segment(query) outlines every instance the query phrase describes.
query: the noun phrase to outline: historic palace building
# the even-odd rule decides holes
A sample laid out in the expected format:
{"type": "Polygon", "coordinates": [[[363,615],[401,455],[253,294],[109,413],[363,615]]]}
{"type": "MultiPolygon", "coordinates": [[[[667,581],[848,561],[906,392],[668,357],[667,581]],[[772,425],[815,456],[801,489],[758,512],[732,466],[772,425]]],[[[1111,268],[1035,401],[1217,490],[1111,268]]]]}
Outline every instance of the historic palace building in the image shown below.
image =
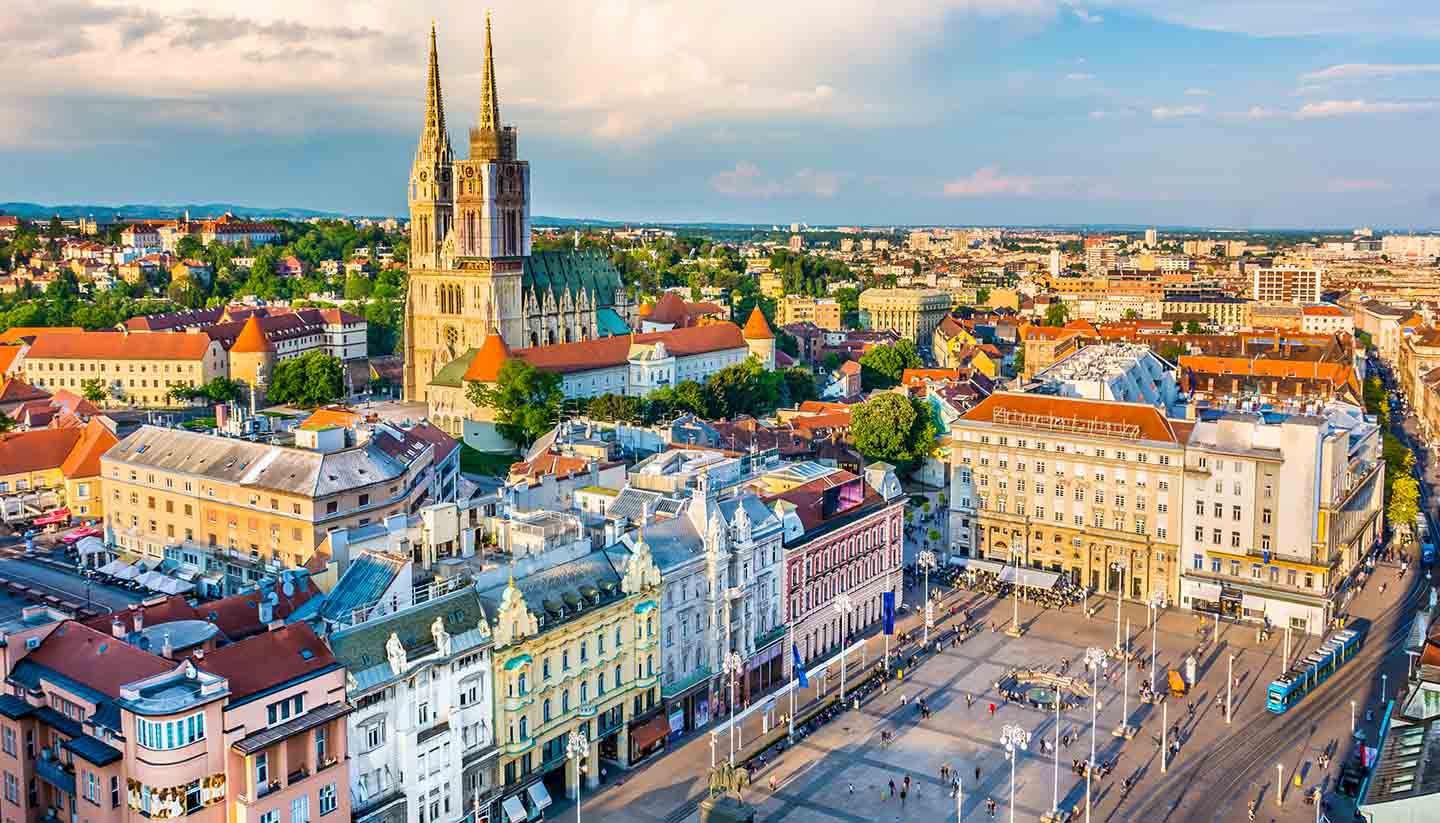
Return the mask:
{"type": "Polygon", "coordinates": [[[530,172],[528,162],[518,159],[516,129],[501,125],[490,29],[487,19],[482,99],[478,126],[469,130],[469,159],[455,158],[446,127],[434,28],[431,33],[425,118],[409,181],[411,265],[405,323],[405,399],[423,400],[433,375],[470,349],[477,348],[493,328],[509,346],[517,349],[628,333],[638,320],[638,304],[628,297],[616,269],[602,256],[592,253],[546,252],[531,254],[530,172]]]}

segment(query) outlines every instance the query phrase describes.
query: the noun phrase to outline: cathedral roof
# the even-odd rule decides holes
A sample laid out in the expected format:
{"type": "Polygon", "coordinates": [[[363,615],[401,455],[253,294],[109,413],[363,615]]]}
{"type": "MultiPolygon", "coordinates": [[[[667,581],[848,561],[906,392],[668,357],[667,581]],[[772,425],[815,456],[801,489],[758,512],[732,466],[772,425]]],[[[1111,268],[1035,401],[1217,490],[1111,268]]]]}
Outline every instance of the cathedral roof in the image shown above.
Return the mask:
{"type": "Polygon", "coordinates": [[[501,335],[493,331],[485,338],[475,356],[470,362],[463,378],[465,381],[496,382],[500,368],[510,357],[510,352],[501,335]]]}
{"type": "Polygon", "coordinates": [[[252,314],[246,322],[239,335],[230,349],[230,353],[249,353],[274,352],[274,347],[261,328],[258,315],[252,314]]]}
{"type": "Polygon", "coordinates": [[[664,332],[600,338],[584,341],[518,349],[513,352],[514,356],[539,369],[561,374],[620,366],[628,363],[632,345],[662,343],[671,355],[684,357],[711,352],[745,348],[739,327],[732,323],[722,322],[705,326],[682,328],[664,332]]]}
{"type": "Polygon", "coordinates": [[[688,310],[685,301],[677,294],[673,292],[665,292],[653,306],[646,319],[653,323],[662,324],[671,324],[677,326],[682,326],[686,324],[688,317],[688,310]]]}
{"type": "Polygon", "coordinates": [[[459,388],[463,386],[464,379],[470,364],[480,350],[476,348],[469,348],[439,370],[430,381],[429,385],[450,388],[459,388]]]}
{"type": "Polygon", "coordinates": [[[774,335],[758,306],[752,309],[752,311],[744,327],[743,335],[746,340],[774,339],[774,335]]]}
{"type": "Polygon", "coordinates": [[[578,298],[581,291],[588,292],[592,305],[597,307],[613,305],[615,291],[622,287],[620,275],[607,258],[595,252],[545,251],[533,253],[525,262],[522,284],[524,293],[534,291],[537,298],[543,300],[545,290],[549,290],[557,303],[567,291],[573,299],[578,298]]]}

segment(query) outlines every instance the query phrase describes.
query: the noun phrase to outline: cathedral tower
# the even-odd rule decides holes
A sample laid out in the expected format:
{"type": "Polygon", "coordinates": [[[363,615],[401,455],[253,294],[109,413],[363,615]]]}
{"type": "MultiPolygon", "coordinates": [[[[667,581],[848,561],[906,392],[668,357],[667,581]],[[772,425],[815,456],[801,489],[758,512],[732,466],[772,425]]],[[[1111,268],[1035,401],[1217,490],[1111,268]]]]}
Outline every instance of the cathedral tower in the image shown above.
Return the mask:
{"type": "Polygon", "coordinates": [[[433,269],[440,268],[440,251],[451,224],[453,194],[451,184],[453,153],[446,126],[439,70],[435,28],[432,22],[424,121],[410,177],[408,198],[410,215],[411,255],[412,266],[433,269]]]}

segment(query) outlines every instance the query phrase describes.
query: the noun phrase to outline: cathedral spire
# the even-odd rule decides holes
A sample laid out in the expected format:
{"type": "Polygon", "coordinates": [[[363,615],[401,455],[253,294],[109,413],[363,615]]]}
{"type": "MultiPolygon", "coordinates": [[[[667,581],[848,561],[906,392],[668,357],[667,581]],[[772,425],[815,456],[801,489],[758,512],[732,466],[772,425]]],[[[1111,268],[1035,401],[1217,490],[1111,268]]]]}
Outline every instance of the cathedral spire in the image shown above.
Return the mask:
{"type": "Polygon", "coordinates": [[[432,19],[428,66],[426,111],[419,149],[420,154],[433,158],[441,158],[448,162],[450,153],[448,134],[445,121],[443,98],[438,61],[437,39],[435,23],[432,19]]]}
{"type": "Polygon", "coordinates": [[[488,10],[486,16],[485,49],[485,60],[482,83],[482,98],[479,117],[479,127],[483,130],[498,131],[501,127],[492,40],[491,18],[488,10]]]}

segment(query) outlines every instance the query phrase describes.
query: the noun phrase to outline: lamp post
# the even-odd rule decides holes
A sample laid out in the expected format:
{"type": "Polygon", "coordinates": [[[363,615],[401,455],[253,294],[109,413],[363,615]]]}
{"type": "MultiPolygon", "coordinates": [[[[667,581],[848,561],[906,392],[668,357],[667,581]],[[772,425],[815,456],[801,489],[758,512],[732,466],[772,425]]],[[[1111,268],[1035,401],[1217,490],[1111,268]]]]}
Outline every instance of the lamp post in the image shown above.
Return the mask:
{"type": "Polygon", "coordinates": [[[1121,645],[1121,614],[1126,580],[1124,576],[1128,566],[1128,560],[1122,559],[1111,562],[1110,568],[1119,575],[1117,587],[1116,637],[1115,648],[1119,649],[1121,645]]]}
{"type": "Polygon", "coordinates": [[[1125,644],[1121,659],[1124,681],[1122,692],[1122,717],[1120,725],[1115,729],[1113,736],[1129,740],[1135,735],[1135,729],[1128,724],[1128,660],[1130,629],[1130,622],[1127,618],[1124,638],[1125,644]]]}
{"type": "Polygon", "coordinates": [[[1167,738],[1168,728],[1168,700],[1162,700],[1162,734],[1161,747],[1162,751],[1161,774],[1166,773],[1168,768],[1168,742],[1167,738]]]}
{"type": "Polygon", "coordinates": [[[846,648],[848,644],[848,625],[849,619],[855,608],[852,598],[848,593],[840,593],[833,602],[833,607],[840,617],[841,652],[840,659],[841,678],[840,687],[840,702],[843,708],[845,698],[846,648]]]}
{"type": "Polygon", "coordinates": [[[1157,630],[1159,613],[1164,601],[1162,593],[1157,589],[1152,594],[1149,604],[1152,611],[1151,623],[1152,633],[1152,640],[1150,660],[1150,678],[1152,693],[1156,688],[1157,684],[1155,671],[1157,651],[1157,630]]]}
{"type": "Polygon", "coordinates": [[[723,670],[730,680],[730,706],[729,743],[730,747],[728,763],[733,766],[735,761],[735,737],[734,718],[735,688],[738,677],[743,670],[743,661],[737,652],[729,651],[723,661],[723,670]]]}
{"type": "Polygon", "coordinates": [[[1276,804],[1277,808],[1283,806],[1283,797],[1285,789],[1283,774],[1283,763],[1277,763],[1277,781],[1276,804]]]}
{"type": "Polygon", "coordinates": [[[1352,737],[1354,736],[1356,729],[1356,701],[1351,699],[1350,704],[1351,708],[1350,719],[1350,725],[1352,737]]]}
{"type": "Polygon", "coordinates": [[[1012,546],[1010,552],[1010,556],[1014,560],[1015,578],[1013,589],[1014,601],[1014,613],[1012,625],[1006,632],[1009,636],[1018,638],[1024,633],[1019,621],[1019,614],[1018,610],[1020,595],[1020,582],[1019,578],[1020,562],[1025,549],[1021,546],[1012,546]]]}
{"type": "Polygon", "coordinates": [[[957,823],[961,823],[963,813],[962,809],[963,805],[963,778],[957,775],[956,778],[956,797],[957,823]]]}
{"type": "Polygon", "coordinates": [[[585,770],[583,762],[588,755],[589,743],[584,732],[576,729],[568,735],[566,746],[566,757],[575,762],[576,788],[576,823],[580,823],[581,807],[581,791],[583,782],[582,775],[585,770]]]}
{"type": "Polygon", "coordinates": [[[1235,655],[1230,653],[1227,660],[1227,680],[1226,703],[1226,711],[1225,715],[1226,723],[1230,725],[1232,718],[1232,708],[1233,686],[1234,681],[1233,674],[1233,663],[1235,655]]]}
{"type": "Polygon", "coordinates": [[[1003,727],[1000,739],[1005,748],[1011,766],[1010,819],[1011,823],[1015,822],[1015,781],[1016,763],[1020,752],[1026,748],[1030,739],[1030,733],[1017,725],[1008,724],[1003,727]]]}
{"type": "Polygon", "coordinates": [[[925,586],[925,601],[927,609],[927,616],[924,627],[924,645],[928,646],[928,638],[931,620],[928,618],[930,605],[930,591],[928,585],[928,576],[930,569],[938,565],[935,553],[929,550],[924,550],[917,556],[917,564],[924,570],[925,586]]]}
{"type": "Polygon", "coordinates": [[[1092,670],[1092,726],[1091,730],[1092,744],[1090,756],[1086,771],[1086,821],[1089,823],[1092,805],[1092,792],[1091,792],[1096,754],[1096,727],[1098,719],[1098,703],[1099,699],[1098,682],[1098,672],[1105,668],[1107,659],[1105,651],[1098,647],[1088,647],[1085,652],[1083,658],[1084,664],[1092,670]]]}

